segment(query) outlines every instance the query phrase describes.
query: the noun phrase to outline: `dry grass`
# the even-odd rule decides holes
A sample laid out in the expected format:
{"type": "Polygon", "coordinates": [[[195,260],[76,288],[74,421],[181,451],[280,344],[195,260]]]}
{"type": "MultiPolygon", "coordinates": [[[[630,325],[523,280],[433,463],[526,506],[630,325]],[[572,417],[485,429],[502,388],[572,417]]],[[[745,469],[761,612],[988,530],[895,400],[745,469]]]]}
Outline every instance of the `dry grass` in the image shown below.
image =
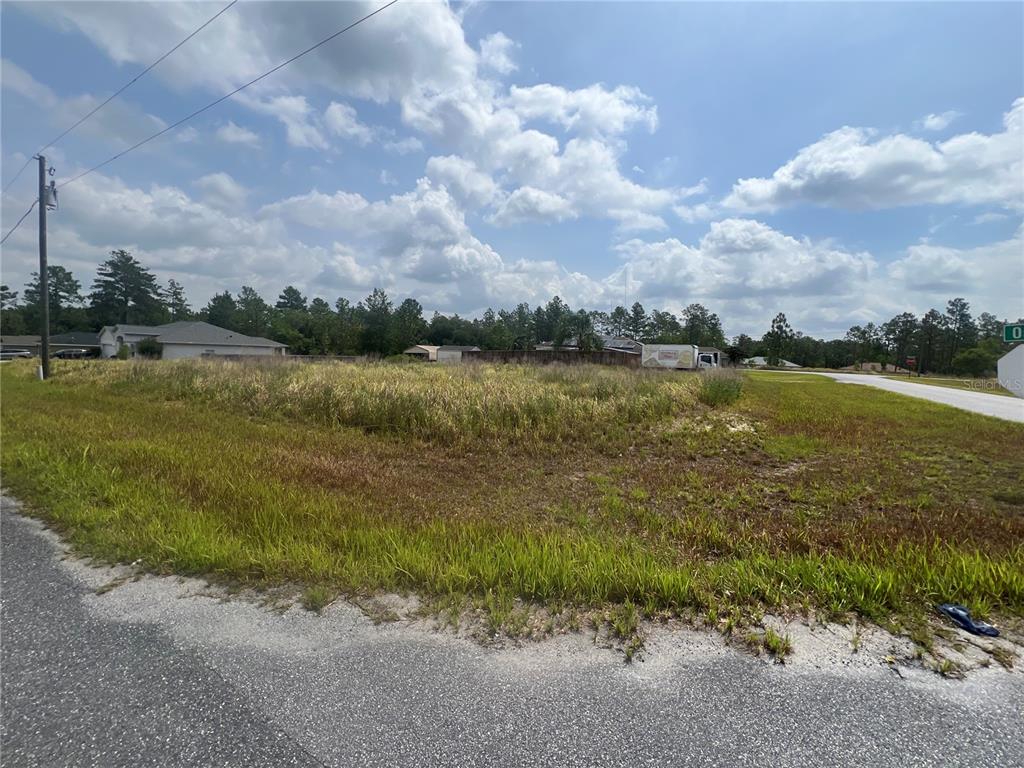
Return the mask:
{"type": "Polygon", "coordinates": [[[866,388],[849,389],[821,377],[746,375],[742,397],[730,408],[708,409],[696,401],[694,377],[626,370],[405,366],[250,366],[209,362],[133,364],[106,362],[62,362],[46,385],[33,380],[30,367],[9,362],[2,369],[3,482],[83,551],[107,560],[140,561],[149,569],[265,584],[300,582],[329,594],[413,590],[441,601],[476,600],[512,627],[518,601],[585,607],[633,605],[638,614],[729,610],[730,606],[818,609],[838,616],[851,611],[877,620],[919,614],[936,601],[964,602],[981,616],[1024,612],[1024,511],[1011,491],[1024,482],[1024,427],[866,388]]]}

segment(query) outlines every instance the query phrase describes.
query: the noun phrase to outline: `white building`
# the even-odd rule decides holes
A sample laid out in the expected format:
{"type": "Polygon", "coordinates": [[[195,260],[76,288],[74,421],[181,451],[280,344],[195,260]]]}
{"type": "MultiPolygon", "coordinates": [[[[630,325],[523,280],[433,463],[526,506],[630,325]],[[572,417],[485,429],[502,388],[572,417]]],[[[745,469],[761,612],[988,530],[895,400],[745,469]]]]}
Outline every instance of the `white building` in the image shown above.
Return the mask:
{"type": "Polygon", "coordinates": [[[436,356],[437,363],[458,363],[462,361],[463,352],[479,352],[480,348],[475,346],[455,345],[442,345],[437,349],[436,356]]]}
{"type": "Polygon", "coordinates": [[[440,347],[436,345],[415,345],[405,350],[403,354],[405,354],[421,360],[432,362],[436,362],[437,358],[437,353],[440,347]]]}
{"type": "Polygon", "coordinates": [[[1019,345],[998,360],[998,380],[1000,385],[1018,397],[1024,398],[1024,345],[1019,345]]]}
{"type": "Polygon", "coordinates": [[[128,347],[130,357],[134,355],[138,343],[150,337],[163,346],[161,356],[165,360],[209,356],[283,355],[288,351],[286,345],[265,338],[248,336],[200,321],[180,321],[158,326],[148,326],[123,324],[102,327],[99,335],[101,358],[116,357],[121,346],[128,347]]]}

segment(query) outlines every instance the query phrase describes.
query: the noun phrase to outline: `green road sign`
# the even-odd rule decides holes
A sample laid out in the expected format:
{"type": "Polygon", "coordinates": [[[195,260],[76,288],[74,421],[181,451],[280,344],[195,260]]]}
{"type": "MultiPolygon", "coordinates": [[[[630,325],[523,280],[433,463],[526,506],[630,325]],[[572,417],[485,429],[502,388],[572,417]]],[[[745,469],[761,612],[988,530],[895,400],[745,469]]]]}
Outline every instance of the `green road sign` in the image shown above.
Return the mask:
{"type": "Polygon", "coordinates": [[[1024,324],[1017,323],[1019,324],[1010,324],[1004,325],[1003,332],[1003,342],[1019,342],[1024,341],[1024,324]]]}

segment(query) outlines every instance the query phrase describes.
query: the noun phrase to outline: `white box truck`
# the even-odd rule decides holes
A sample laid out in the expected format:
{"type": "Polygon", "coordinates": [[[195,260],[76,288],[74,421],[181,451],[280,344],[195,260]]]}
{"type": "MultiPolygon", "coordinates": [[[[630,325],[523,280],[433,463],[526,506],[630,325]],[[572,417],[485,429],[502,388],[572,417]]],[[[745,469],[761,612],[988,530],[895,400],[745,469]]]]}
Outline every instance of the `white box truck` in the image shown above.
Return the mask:
{"type": "Polygon", "coordinates": [[[641,363],[642,367],[692,370],[716,367],[713,355],[707,353],[701,354],[697,345],[681,344],[644,344],[641,349],[641,363]]]}

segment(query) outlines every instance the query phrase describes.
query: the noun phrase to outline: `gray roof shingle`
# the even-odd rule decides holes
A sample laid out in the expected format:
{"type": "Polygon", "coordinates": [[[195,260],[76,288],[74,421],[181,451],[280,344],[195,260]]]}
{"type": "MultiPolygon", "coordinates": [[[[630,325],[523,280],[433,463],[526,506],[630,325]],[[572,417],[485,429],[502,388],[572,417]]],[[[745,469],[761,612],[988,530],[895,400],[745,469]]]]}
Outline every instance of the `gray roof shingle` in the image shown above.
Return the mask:
{"type": "Polygon", "coordinates": [[[219,327],[202,321],[179,321],[158,326],[122,325],[114,326],[121,332],[143,335],[153,335],[159,343],[170,344],[222,345],[264,347],[286,347],[286,345],[266,338],[250,336],[219,327]]]}

